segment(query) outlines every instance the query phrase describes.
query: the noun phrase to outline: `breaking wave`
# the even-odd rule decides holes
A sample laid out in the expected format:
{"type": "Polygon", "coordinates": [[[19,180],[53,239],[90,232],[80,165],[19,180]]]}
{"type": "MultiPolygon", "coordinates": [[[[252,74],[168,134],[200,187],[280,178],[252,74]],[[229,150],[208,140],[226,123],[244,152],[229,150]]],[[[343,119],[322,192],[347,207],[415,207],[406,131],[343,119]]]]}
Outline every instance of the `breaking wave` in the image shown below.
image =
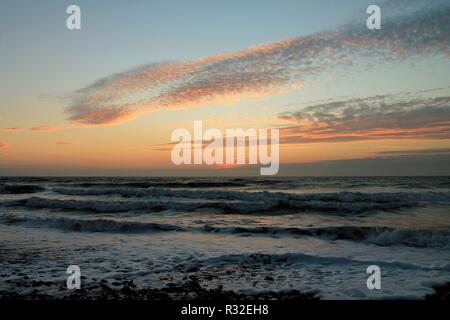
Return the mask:
{"type": "Polygon", "coordinates": [[[372,211],[395,210],[420,205],[420,202],[394,201],[371,202],[367,201],[349,202],[342,201],[347,196],[337,194],[333,196],[322,195],[306,196],[301,200],[296,196],[292,200],[287,197],[283,199],[270,198],[270,196],[251,197],[247,200],[226,199],[219,199],[192,201],[186,201],[186,198],[170,199],[155,198],[148,200],[119,201],[115,200],[93,200],[53,199],[38,197],[33,197],[21,200],[3,201],[0,205],[13,206],[22,206],[30,208],[56,208],[66,210],[78,210],[109,213],[135,211],[148,212],[158,212],[168,210],[175,210],[189,212],[201,209],[210,209],[212,213],[247,214],[282,214],[312,211],[336,214],[341,213],[363,213],[372,211]]]}
{"type": "Polygon", "coordinates": [[[38,227],[47,227],[60,229],[69,231],[90,232],[110,232],[133,233],[144,232],[167,231],[183,231],[183,228],[175,225],[168,224],[120,221],[104,219],[76,219],[63,217],[43,218],[39,218],[9,217],[6,223],[13,224],[19,224],[17,223],[38,227]]]}
{"type": "Polygon", "coordinates": [[[255,253],[244,253],[242,254],[228,254],[201,260],[195,263],[197,266],[208,265],[228,265],[226,266],[234,265],[252,267],[256,267],[259,265],[276,265],[279,267],[293,268],[297,265],[314,264],[323,266],[332,264],[337,265],[353,265],[357,266],[361,265],[366,266],[371,264],[382,265],[384,268],[389,267],[407,269],[438,270],[450,270],[450,264],[433,267],[424,267],[410,263],[396,262],[388,262],[372,261],[358,260],[350,258],[329,256],[319,256],[300,253],[287,253],[277,254],[255,253]]]}
{"type": "Polygon", "coordinates": [[[362,241],[383,246],[401,245],[417,247],[450,247],[450,231],[440,230],[423,230],[399,229],[386,227],[358,226],[341,226],[319,227],[305,228],[283,227],[267,227],[263,226],[257,227],[217,227],[206,225],[204,231],[209,232],[243,234],[287,235],[306,236],[316,237],[328,240],[341,240],[362,241]]]}
{"type": "Polygon", "coordinates": [[[273,236],[290,236],[313,237],[331,241],[338,240],[360,241],[381,246],[392,246],[399,245],[417,247],[450,248],[450,231],[442,230],[424,230],[400,229],[385,227],[359,226],[339,226],[317,227],[299,228],[293,227],[271,226],[244,227],[238,226],[213,226],[209,225],[185,227],[169,224],[128,221],[124,220],[100,219],[84,219],[64,217],[32,217],[8,215],[1,219],[8,224],[21,224],[33,227],[46,227],[85,232],[114,232],[133,233],[158,231],[182,231],[232,234],[273,236]]]}
{"type": "Polygon", "coordinates": [[[39,209],[48,208],[70,210],[93,211],[93,212],[110,213],[133,211],[142,211],[157,212],[167,209],[171,206],[167,203],[165,207],[162,202],[140,201],[136,201],[132,202],[128,201],[114,201],[92,200],[70,200],[52,199],[37,197],[32,197],[28,199],[8,201],[3,203],[4,205],[11,206],[22,206],[39,209]]]}
{"type": "Polygon", "coordinates": [[[87,200],[53,199],[35,197],[18,201],[11,201],[7,204],[38,208],[56,208],[72,210],[85,210],[99,212],[154,211],[160,211],[172,209],[177,210],[191,211],[202,208],[208,208],[220,211],[224,213],[240,213],[244,214],[259,213],[273,214],[292,213],[307,211],[314,211],[332,213],[363,213],[371,211],[393,210],[431,204],[450,204],[450,192],[383,192],[379,193],[339,192],[299,194],[286,192],[252,191],[216,190],[194,190],[184,189],[150,188],[140,189],[123,187],[107,188],[65,188],[57,187],[52,191],[62,195],[83,196],[98,196],[104,198],[100,200],[87,200]],[[120,196],[125,200],[102,200],[109,196],[120,196]]]}
{"type": "Polygon", "coordinates": [[[410,202],[414,203],[422,201],[429,202],[450,202],[450,192],[385,192],[373,193],[351,192],[340,192],[318,193],[298,194],[286,192],[281,192],[259,191],[254,192],[248,191],[238,191],[228,190],[224,191],[214,190],[192,190],[186,189],[178,190],[174,190],[167,188],[154,188],[138,189],[122,187],[85,189],[81,188],[54,188],[53,191],[60,194],[69,195],[119,195],[125,197],[156,197],[160,196],[181,198],[202,199],[244,200],[261,200],[265,199],[275,201],[281,200],[302,201],[310,200],[327,201],[334,201],[347,203],[364,202],[384,203],[393,202],[410,202]]]}

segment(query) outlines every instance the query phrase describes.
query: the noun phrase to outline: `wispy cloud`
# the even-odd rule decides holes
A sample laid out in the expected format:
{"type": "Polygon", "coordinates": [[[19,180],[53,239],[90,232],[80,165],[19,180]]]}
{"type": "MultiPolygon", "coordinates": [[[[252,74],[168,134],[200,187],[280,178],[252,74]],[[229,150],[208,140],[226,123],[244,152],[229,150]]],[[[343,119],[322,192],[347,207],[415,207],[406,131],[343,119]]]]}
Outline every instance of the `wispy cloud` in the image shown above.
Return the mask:
{"type": "Polygon", "coordinates": [[[75,143],[71,141],[57,141],[56,144],[59,145],[72,145],[75,143]]]}
{"type": "Polygon", "coordinates": [[[291,126],[281,129],[282,141],[286,143],[331,142],[342,142],[375,139],[446,139],[450,138],[450,96],[427,97],[426,92],[408,93],[374,96],[370,97],[332,101],[312,105],[297,111],[281,113],[279,118],[296,123],[291,126]]]}
{"type": "Polygon", "coordinates": [[[15,132],[20,131],[23,129],[19,127],[9,127],[7,128],[0,128],[0,132],[15,132]]]}
{"type": "Polygon", "coordinates": [[[59,131],[67,127],[63,125],[45,125],[43,126],[38,126],[30,128],[29,127],[29,131],[36,132],[52,132],[59,131]]]}
{"type": "MultiPolygon", "coordinates": [[[[74,93],[71,104],[67,110],[70,115],[69,119],[83,125],[98,125],[119,123],[146,112],[153,112],[167,109],[196,107],[205,105],[229,103],[244,98],[252,98],[281,93],[296,88],[313,78],[340,65],[356,65],[357,58],[366,57],[389,59],[405,59],[409,57],[435,54],[450,55],[450,32],[448,26],[450,19],[450,5],[448,1],[438,0],[420,6],[420,10],[412,10],[417,1],[408,2],[408,10],[402,14],[383,19],[383,29],[375,31],[368,30],[363,23],[346,25],[334,30],[248,48],[238,52],[219,54],[192,61],[181,61],[147,65],[130,71],[112,75],[74,93]]],[[[395,6],[400,1],[391,1],[391,5],[395,6]]]]}

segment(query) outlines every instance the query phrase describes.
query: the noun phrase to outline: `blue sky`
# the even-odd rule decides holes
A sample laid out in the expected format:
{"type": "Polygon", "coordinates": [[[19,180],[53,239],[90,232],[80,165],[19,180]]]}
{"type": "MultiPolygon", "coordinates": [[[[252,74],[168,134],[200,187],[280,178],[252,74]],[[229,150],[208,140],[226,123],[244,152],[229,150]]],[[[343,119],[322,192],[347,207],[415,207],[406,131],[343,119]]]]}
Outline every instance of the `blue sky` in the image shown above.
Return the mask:
{"type": "Polygon", "coordinates": [[[0,22],[2,85],[10,85],[27,80],[23,85],[36,92],[41,89],[54,90],[72,90],[74,86],[82,86],[96,79],[112,73],[129,69],[147,63],[183,59],[191,59],[222,52],[239,50],[248,46],[316,32],[345,22],[356,12],[364,8],[365,1],[344,1],[330,10],[330,1],[144,1],[19,1],[2,1],[0,5],[2,18],[0,22]],[[66,7],[74,2],[82,9],[82,30],[72,32],[66,29],[66,7]],[[44,84],[41,77],[43,73],[51,76],[44,84]],[[66,80],[68,73],[72,80],[66,80]]]}

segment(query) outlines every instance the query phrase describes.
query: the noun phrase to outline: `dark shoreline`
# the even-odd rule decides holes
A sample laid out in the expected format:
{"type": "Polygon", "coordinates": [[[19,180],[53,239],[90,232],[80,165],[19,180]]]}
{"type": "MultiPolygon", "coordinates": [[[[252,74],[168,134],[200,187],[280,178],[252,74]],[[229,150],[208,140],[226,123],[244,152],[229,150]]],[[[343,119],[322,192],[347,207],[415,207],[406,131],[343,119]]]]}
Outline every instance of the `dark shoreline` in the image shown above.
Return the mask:
{"type": "Polygon", "coordinates": [[[278,292],[271,291],[252,294],[245,294],[232,291],[225,291],[220,287],[213,289],[204,289],[196,280],[192,280],[180,285],[169,283],[165,288],[136,288],[132,281],[124,281],[121,289],[113,288],[108,284],[103,282],[98,285],[91,285],[78,290],[70,291],[69,294],[55,296],[41,293],[36,289],[30,293],[24,294],[20,294],[13,292],[0,291],[0,301],[3,300],[194,300],[231,300],[235,301],[246,300],[318,300],[314,293],[302,293],[297,290],[293,290],[278,292]]]}
{"type": "MultiPolygon", "coordinates": [[[[192,280],[181,285],[171,284],[163,288],[144,288],[140,289],[136,288],[132,281],[125,281],[121,289],[113,288],[105,282],[98,285],[91,285],[79,290],[72,291],[68,294],[55,296],[41,293],[36,289],[30,293],[22,294],[14,292],[0,291],[0,301],[17,300],[82,300],[93,301],[116,300],[155,300],[168,301],[172,300],[207,301],[229,300],[234,301],[268,300],[283,301],[308,300],[319,300],[315,293],[303,293],[297,290],[291,290],[278,292],[272,291],[250,294],[239,293],[232,291],[225,291],[220,287],[213,289],[204,289],[196,280],[192,280]]],[[[433,301],[450,301],[450,282],[445,284],[433,287],[435,292],[424,297],[424,300],[433,301]]]]}
{"type": "Polygon", "coordinates": [[[450,282],[447,282],[447,283],[440,285],[435,286],[432,288],[436,291],[432,294],[426,295],[425,298],[426,300],[437,301],[450,301],[450,282]]]}

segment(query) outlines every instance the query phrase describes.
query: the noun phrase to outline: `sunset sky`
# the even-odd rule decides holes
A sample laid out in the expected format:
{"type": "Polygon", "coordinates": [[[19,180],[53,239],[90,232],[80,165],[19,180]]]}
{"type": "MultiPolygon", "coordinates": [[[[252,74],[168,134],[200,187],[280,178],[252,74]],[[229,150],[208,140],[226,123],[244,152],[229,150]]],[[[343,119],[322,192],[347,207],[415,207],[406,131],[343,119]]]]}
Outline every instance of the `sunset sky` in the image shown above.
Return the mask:
{"type": "Polygon", "coordinates": [[[169,141],[172,131],[177,128],[192,129],[194,120],[203,120],[205,128],[280,128],[280,173],[289,175],[414,174],[450,175],[450,3],[446,1],[379,1],[382,14],[382,30],[368,30],[366,7],[375,2],[362,0],[330,1],[38,1],[19,1],[0,2],[0,175],[122,175],[203,174],[202,169],[213,175],[236,169],[185,167],[172,170],[169,141]],[[81,30],[67,30],[66,25],[66,6],[77,3],[81,9],[81,30]]]}

